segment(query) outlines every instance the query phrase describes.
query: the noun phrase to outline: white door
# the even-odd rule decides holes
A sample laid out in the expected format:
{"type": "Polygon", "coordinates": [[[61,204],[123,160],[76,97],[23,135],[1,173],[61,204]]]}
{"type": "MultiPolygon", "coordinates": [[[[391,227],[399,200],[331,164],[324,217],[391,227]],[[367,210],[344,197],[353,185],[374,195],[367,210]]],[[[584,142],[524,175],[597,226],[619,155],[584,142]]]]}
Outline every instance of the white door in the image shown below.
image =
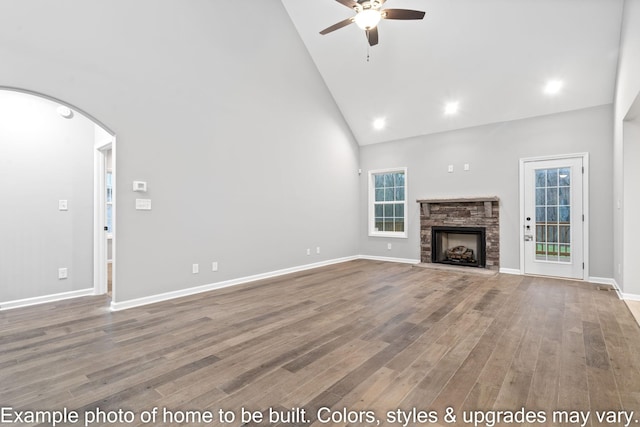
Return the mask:
{"type": "Polygon", "coordinates": [[[94,190],[95,194],[94,201],[94,290],[96,295],[108,294],[113,296],[114,286],[115,250],[114,242],[115,238],[115,222],[114,211],[115,199],[114,195],[115,185],[115,159],[113,155],[115,151],[115,139],[112,137],[105,141],[96,142],[94,173],[94,190]]]}
{"type": "Polygon", "coordinates": [[[584,279],[584,262],[583,169],[583,157],[534,161],[524,161],[524,274],[530,274],[579,279],[584,279]]]}
{"type": "Polygon", "coordinates": [[[104,204],[105,214],[104,230],[106,233],[106,256],[107,288],[107,295],[112,296],[113,272],[113,219],[114,213],[113,209],[114,199],[113,170],[112,164],[113,162],[112,150],[111,148],[105,151],[105,161],[106,165],[105,172],[105,195],[104,204]]]}

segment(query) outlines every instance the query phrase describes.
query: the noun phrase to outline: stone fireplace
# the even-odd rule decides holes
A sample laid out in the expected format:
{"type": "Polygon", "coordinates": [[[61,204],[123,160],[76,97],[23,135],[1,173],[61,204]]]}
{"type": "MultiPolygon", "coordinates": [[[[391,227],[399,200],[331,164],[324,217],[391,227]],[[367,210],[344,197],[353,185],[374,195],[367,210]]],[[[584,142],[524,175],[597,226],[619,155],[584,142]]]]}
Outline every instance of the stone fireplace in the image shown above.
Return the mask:
{"type": "Polygon", "coordinates": [[[478,267],[493,270],[499,270],[499,199],[495,197],[480,197],[474,198],[428,199],[418,200],[421,206],[421,225],[420,229],[421,237],[421,263],[439,263],[469,267],[478,267]]]}

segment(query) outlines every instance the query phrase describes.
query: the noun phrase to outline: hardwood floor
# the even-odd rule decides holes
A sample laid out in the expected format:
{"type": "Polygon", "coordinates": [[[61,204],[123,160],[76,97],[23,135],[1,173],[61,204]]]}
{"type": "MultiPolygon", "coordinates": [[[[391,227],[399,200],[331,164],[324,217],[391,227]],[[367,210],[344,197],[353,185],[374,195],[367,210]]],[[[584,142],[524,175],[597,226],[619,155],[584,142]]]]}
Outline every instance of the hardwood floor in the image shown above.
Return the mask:
{"type": "Polygon", "coordinates": [[[640,324],[640,301],[625,300],[625,303],[631,312],[631,313],[638,323],[640,324]]]}
{"type": "MultiPolygon", "coordinates": [[[[115,313],[109,312],[107,297],[91,297],[0,312],[0,407],[12,407],[16,411],[78,411],[80,422],[57,425],[84,425],[84,417],[121,410],[133,412],[133,422],[98,421],[89,425],[242,425],[242,409],[261,412],[267,421],[245,423],[249,425],[378,425],[468,425],[463,418],[475,415],[479,426],[492,426],[493,417],[502,416],[494,425],[582,425],[552,419],[553,410],[582,411],[565,415],[588,415],[587,425],[626,425],[622,422],[598,422],[596,411],[640,411],[640,329],[627,308],[614,294],[580,282],[497,274],[493,277],[411,267],[406,265],[359,260],[115,313]],[[503,417],[523,409],[545,416],[519,423],[503,417]],[[213,422],[181,422],[185,416],[206,416],[212,410],[213,422]],[[143,413],[156,407],[160,408],[155,422],[142,422],[143,413]],[[218,410],[222,409],[236,416],[235,422],[222,423],[218,410]],[[396,417],[413,415],[412,409],[425,412],[423,421],[396,417]],[[179,422],[163,421],[163,410],[172,412],[179,422]],[[269,412],[281,414],[280,422],[268,422],[269,412]],[[444,417],[448,408],[453,408],[456,422],[444,417]],[[376,418],[362,423],[356,422],[359,414],[376,418]]],[[[52,425],[44,422],[10,425],[52,425]]],[[[631,423],[636,424],[640,414],[634,414],[631,423]]]]}

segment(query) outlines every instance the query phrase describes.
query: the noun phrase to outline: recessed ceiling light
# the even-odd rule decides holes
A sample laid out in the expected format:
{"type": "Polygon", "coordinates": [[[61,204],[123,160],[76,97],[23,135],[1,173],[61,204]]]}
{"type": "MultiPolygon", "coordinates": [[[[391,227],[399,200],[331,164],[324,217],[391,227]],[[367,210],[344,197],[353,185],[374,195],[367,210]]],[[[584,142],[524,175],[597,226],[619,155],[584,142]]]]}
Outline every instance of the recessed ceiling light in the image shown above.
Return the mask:
{"type": "Polygon", "coordinates": [[[448,102],[445,106],[445,107],[444,111],[445,115],[452,115],[457,113],[459,108],[459,102],[455,101],[456,102],[448,102]]]}
{"type": "Polygon", "coordinates": [[[554,95],[558,93],[559,93],[563,86],[563,82],[559,80],[552,80],[548,82],[547,83],[544,89],[544,92],[549,95],[554,95]]]}
{"type": "Polygon", "coordinates": [[[386,122],[384,118],[378,118],[374,120],[373,125],[374,129],[378,130],[382,130],[386,126],[386,122]]]}

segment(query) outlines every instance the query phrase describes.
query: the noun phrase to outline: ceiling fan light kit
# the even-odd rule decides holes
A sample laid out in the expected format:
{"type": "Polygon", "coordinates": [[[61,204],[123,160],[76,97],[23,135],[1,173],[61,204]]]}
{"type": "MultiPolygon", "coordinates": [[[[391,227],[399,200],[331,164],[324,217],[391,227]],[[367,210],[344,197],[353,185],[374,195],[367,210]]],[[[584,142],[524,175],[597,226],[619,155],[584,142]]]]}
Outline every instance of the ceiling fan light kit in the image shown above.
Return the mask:
{"type": "Polygon", "coordinates": [[[381,19],[406,20],[420,20],[424,18],[425,12],[421,11],[405,9],[380,9],[386,0],[335,0],[338,2],[350,8],[356,12],[355,16],[339,22],[321,31],[320,34],[325,35],[355,22],[358,27],[365,31],[369,45],[373,46],[378,44],[378,31],[377,26],[381,19]]]}
{"type": "Polygon", "coordinates": [[[376,27],[382,17],[380,10],[371,9],[367,9],[357,14],[354,19],[357,26],[364,30],[370,30],[376,27]]]}

